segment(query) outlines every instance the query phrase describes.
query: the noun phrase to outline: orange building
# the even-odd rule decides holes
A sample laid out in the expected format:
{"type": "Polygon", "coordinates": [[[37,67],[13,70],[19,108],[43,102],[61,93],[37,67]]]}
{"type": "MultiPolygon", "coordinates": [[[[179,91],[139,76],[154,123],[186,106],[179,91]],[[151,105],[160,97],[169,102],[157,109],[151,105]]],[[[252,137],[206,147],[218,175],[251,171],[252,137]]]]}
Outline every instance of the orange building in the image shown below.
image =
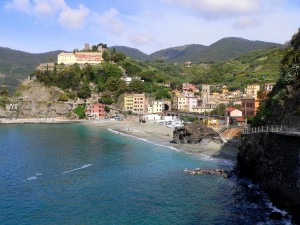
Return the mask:
{"type": "Polygon", "coordinates": [[[250,96],[245,96],[247,97],[243,97],[241,101],[242,103],[241,112],[242,110],[243,116],[255,116],[258,109],[261,103],[262,102],[258,99],[254,97],[250,96]]]}

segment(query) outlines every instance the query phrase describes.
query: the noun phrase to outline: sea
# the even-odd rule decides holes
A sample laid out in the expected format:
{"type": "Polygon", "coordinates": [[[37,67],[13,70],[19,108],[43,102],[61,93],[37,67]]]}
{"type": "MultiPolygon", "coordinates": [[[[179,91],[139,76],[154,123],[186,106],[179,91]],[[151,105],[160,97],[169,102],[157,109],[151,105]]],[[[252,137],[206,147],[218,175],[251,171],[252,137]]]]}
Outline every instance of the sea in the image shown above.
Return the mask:
{"type": "Polygon", "coordinates": [[[49,224],[58,225],[62,224],[87,225],[93,224],[114,225],[232,225],[238,224],[243,225],[291,224],[289,215],[286,219],[279,221],[269,220],[270,212],[281,211],[275,208],[258,186],[247,180],[234,176],[227,178],[209,175],[190,175],[185,173],[183,169],[208,168],[234,169],[234,164],[222,159],[215,159],[196,154],[192,155],[164,145],[153,143],[104,128],[82,124],[19,124],[7,125],[1,124],[0,132],[0,225],[45,225],[49,224]]]}

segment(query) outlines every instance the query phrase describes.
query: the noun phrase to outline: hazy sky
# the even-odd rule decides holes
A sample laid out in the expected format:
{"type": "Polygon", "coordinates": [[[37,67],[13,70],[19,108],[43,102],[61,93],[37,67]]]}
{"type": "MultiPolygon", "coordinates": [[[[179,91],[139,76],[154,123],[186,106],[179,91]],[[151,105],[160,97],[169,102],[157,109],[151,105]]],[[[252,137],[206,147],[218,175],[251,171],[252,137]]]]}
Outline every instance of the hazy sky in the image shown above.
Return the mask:
{"type": "Polygon", "coordinates": [[[251,40],[257,40],[281,43],[287,42],[300,26],[300,0],[108,0],[0,0],[0,26],[0,46],[36,53],[61,49],[71,51],[76,48],[83,49],[85,43],[95,44],[104,43],[109,46],[120,45],[137,48],[146,53],[151,53],[161,49],[189,44],[200,44],[209,45],[224,37],[241,37],[251,40]]]}

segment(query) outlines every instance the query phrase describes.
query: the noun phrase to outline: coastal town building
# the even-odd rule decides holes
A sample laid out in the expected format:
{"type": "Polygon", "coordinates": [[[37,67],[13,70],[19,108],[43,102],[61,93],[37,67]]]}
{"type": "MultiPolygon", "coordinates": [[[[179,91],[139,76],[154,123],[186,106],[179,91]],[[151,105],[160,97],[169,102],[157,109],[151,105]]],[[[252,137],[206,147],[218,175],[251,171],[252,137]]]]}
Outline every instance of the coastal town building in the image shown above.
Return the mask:
{"type": "Polygon", "coordinates": [[[120,79],[124,81],[126,81],[124,82],[128,85],[129,84],[134,80],[139,80],[143,82],[145,81],[140,79],[142,78],[140,77],[134,77],[122,76],[120,79]]]}
{"type": "Polygon", "coordinates": [[[193,108],[197,107],[198,105],[198,99],[194,94],[193,92],[185,92],[184,94],[186,102],[188,112],[191,112],[193,108]]]}
{"type": "Polygon", "coordinates": [[[188,110],[188,105],[186,103],[186,98],[184,94],[177,92],[173,95],[172,102],[173,100],[173,106],[172,104],[173,110],[179,111],[183,111],[187,112],[188,110]]]}
{"type": "MultiPolygon", "coordinates": [[[[238,118],[242,118],[243,114],[242,111],[233,107],[228,107],[227,109],[226,107],[225,114],[225,122],[228,127],[229,124],[233,124],[234,119],[238,118]]],[[[237,119],[239,120],[235,120],[238,121],[243,122],[241,121],[243,120],[237,119]]]]}
{"type": "Polygon", "coordinates": [[[152,101],[147,107],[147,112],[150,114],[163,114],[165,109],[165,103],[162,101],[152,101]]]}
{"type": "Polygon", "coordinates": [[[126,111],[130,111],[135,114],[144,114],[145,110],[145,95],[144,93],[142,94],[125,94],[124,97],[124,110],[126,111]]]}
{"type": "Polygon", "coordinates": [[[241,110],[243,114],[243,116],[251,116],[251,117],[255,116],[258,109],[260,105],[260,100],[250,95],[243,97],[241,101],[242,101],[242,105],[241,110]]]}
{"type": "Polygon", "coordinates": [[[106,116],[105,106],[106,106],[105,104],[97,103],[93,104],[91,104],[87,105],[86,109],[86,113],[87,117],[98,118],[105,118],[106,116]]]}
{"type": "Polygon", "coordinates": [[[276,83],[265,83],[264,86],[264,91],[269,92],[271,92],[275,84],[276,83]]]}
{"type": "Polygon", "coordinates": [[[199,90],[195,85],[188,83],[183,83],[182,86],[182,91],[185,92],[187,91],[195,93],[195,92],[199,92],[199,90]]]}
{"type": "Polygon", "coordinates": [[[260,89],[260,85],[258,84],[249,84],[251,85],[247,85],[247,87],[245,89],[245,94],[248,95],[252,95],[253,97],[257,97],[257,93],[260,89]]]}
{"type": "Polygon", "coordinates": [[[210,85],[208,84],[203,84],[202,87],[202,104],[205,105],[208,101],[209,103],[210,97],[210,85]]]}

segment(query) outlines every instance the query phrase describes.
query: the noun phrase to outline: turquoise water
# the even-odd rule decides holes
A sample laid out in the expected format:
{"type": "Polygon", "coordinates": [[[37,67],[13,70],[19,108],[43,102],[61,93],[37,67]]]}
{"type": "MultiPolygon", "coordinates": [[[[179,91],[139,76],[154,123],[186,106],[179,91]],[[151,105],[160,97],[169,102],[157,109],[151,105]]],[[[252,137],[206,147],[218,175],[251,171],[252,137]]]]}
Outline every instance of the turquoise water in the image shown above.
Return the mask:
{"type": "Polygon", "coordinates": [[[185,154],[166,147],[159,146],[139,140],[110,132],[105,129],[77,124],[68,125],[8,125],[0,126],[0,162],[1,166],[0,175],[0,224],[118,224],[152,224],[156,225],[181,224],[191,225],[198,224],[204,225],[221,224],[277,224],[268,220],[268,215],[272,210],[266,198],[257,188],[246,181],[240,180],[234,177],[229,179],[207,175],[199,176],[188,175],[183,172],[184,168],[229,168],[219,161],[204,161],[195,156],[185,154]]]}

